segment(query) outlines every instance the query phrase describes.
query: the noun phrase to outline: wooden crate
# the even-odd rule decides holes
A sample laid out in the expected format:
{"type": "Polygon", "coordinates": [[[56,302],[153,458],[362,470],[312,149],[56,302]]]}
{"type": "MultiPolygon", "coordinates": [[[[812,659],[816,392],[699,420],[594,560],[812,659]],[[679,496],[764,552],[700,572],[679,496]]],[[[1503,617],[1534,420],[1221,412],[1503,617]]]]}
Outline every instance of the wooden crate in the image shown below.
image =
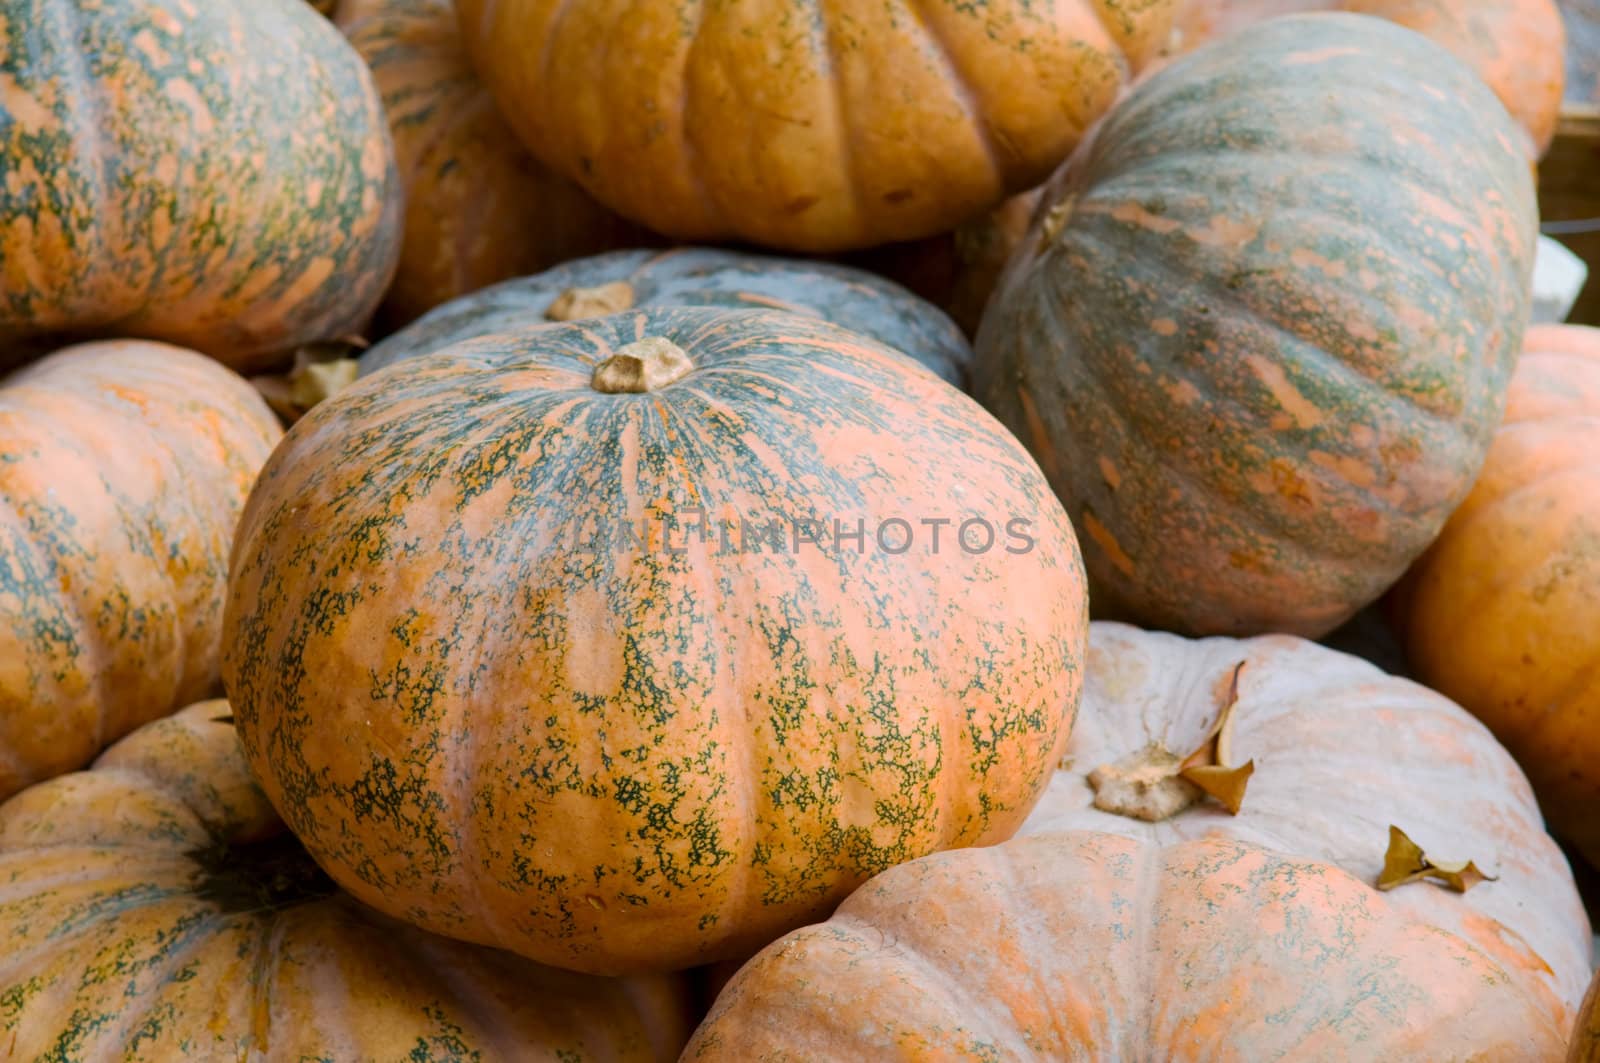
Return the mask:
{"type": "Polygon", "coordinates": [[[1555,140],[1539,167],[1539,198],[1544,231],[1587,261],[1590,278],[1568,319],[1573,322],[1600,325],[1600,106],[1569,105],[1562,113],[1555,140]]]}

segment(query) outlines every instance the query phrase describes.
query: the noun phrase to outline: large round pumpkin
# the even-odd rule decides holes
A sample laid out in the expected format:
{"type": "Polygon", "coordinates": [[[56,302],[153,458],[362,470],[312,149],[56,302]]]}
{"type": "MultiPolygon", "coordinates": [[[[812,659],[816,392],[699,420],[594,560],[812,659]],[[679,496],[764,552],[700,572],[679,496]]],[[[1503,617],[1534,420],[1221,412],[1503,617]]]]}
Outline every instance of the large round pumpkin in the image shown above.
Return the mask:
{"type": "Polygon", "coordinates": [[[392,274],[399,246],[399,189],[381,105],[363,62],[333,28],[302,0],[101,0],[14,0],[0,22],[0,69],[5,85],[0,148],[0,349],[30,337],[136,336],[189,345],[240,369],[257,368],[297,344],[358,330],[375,307],[392,274]]]}
{"type": "Polygon", "coordinates": [[[643,234],[597,205],[578,187],[534,162],[507,126],[467,60],[450,0],[341,0],[335,20],[371,68],[387,112],[406,200],[404,235],[399,267],[383,304],[385,322],[398,326],[453,298],[503,280],[544,269],[569,259],[639,242],[643,234]]]}
{"type": "Polygon", "coordinates": [[[1094,603],[1102,615],[1197,634],[1327,633],[1396,581],[1467,493],[1485,455],[1527,319],[1537,220],[1531,175],[1505,112],[1467,68],[1424,38],[1374,18],[1323,13],[1269,20],[1183,58],[1145,81],[1102,125],[1094,141],[1051,181],[1033,228],[991,304],[978,339],[973,392],[1029,445],[1063,498],[1083,538],[1094,603]]]}
{"type": "Polygon", "coordinates": [[[599,973],[686,966],[740,954],[822,913],[876,871],[940,848],[1000,841],[1026,816],[1066,741],[1076,704],[1087,615],[1078,549],[1068,520],[1027,452],[977,405],[898,353],[826,323],[770,311],[659,308],[475,339],[390,366],[317,406],[288,433],[250,499],[234,546],[224,671],[247,751],[276,806],[328,873],[369,904],[435,931],[514,950],[539,961],[599,973]]]}
{"type": "Polygon", "coordinates": [[[734,238],[791,250],[838,251],[940,233],[1044,179],[1168,38],[1174,0],[1080,0],[891,4],[876,0],[847,0],[802,12],[787,0],[719,4],[708,0],[592,0],[567,6],[533,0],[457,0],[468,48],[511,124],[537,155],[622,214],[680,240],[719,241],[734,238]]]}
{"type": "Polygon", "coordinates": [[[60,351],[0,382],[0,798],[34,781],[84,766],[104,744],[211,691],[218,679],[222,610],[231,537],[251,484],[283,432],[259,396],[242,378],[197,353],[151,342],[106,342],[60,351]]]}
{"type": "Polygon", "coordinates": [[[897,285],[865,271],[846,266],[700,248],[686,248],[660,252],[645,250],[618,251],[563,264],[538,275],[509,281],[456,300],[370,348],[360,359],[360,375],[367,375],[390,364],[474,337],[515,331],[546,322],[572,321],[648,306],[711,306],[776,309],[826,320],[910,355],[952,384],[964,386],[973,354],[966,338],[945,314],[897,285]]]}
{"type": "Polygon", "coordinates": [[[21,1060],[478,1060],[484,1063],[595,1060],[668,1063],[688,1035],[687,992],[677,981],[656,977],[617,982],[540,967],[505,953],[438,938],[381,917],[340,893],[286,831],[251,778],[224,701],[211,701],[147,725],[108,750],[90,770],[39,784],[0,806],[0,1040],[9,1058],[21,1060]]]}
{"type": "Polygon", "coordinates": [[[1562,0],[1561,5],[1568,36],[1566,102],[1582,107],[1600,106],[1600,0],[1562,0]]]}
{"type": "Polygon", "coordinates": [[[1339,11],[1381,17],[1423,34],[1461,58],[1487,83],[1529,137],[1531,154],[1541,156],[1553,138],[1563,98],[1566,37],[1561,11],[1554,0],[1181,0],[1176,29],[1180,50],[1188,50],[1260,20],[1283,15],[1319,11],[1339,11]]]}
{"type": "Polygon", "coordinates": [[[1600,973],[1597,973],[1584,998],[1570,1044],[1567,1059],[1568,1063],[1600,1063],[1600,973]]]}
{"type": "Polygon", "coordinates": [[[939,854],[894,868],[860,888],[826,923],[794,932],[769,946],[731,980],[685,1054],[685,1060],[927,1060],[1558,1059],[1588,975],[1589,928],[1562,853],[1541,828],[1538,811],[1518,768],[1481,725],[1441,696],[1347,656],[1288,636],[1196,641],[1101,622],[1092,631],[1084,701],[1064,765],[1018,837],[996,847],[939,854]],[[1215,726],[1235,683],[1229,759],[1255,765],[1236,816],[1169,773],[1215,726]],[[1426,882],[1376,890],[1392,823],[1444,862],[1470,859],[1496,878],[1457,895],[1426,882]],[[1166,820],[1128,818],[1171,797],[1166,820]]]}
{"type": "Polygon", "coordinates": [[[1542,326],[1531,329],[1512,383],[1504,421],[1475,488],[1398,590],[1395,601],[1409,660],[1418,678],[1457,700],[1489,725],[1525,768],[1557,834],[1569,838],[1590,862],[1600,866],[1600,329],[1572,326],[1542,326]]]}

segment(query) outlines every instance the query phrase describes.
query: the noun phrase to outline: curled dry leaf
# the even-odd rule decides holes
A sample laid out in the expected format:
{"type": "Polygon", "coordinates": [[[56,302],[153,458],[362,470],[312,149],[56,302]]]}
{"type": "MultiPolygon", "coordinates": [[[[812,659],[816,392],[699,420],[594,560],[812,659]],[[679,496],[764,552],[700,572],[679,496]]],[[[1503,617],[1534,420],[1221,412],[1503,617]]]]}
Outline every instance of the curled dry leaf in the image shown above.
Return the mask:
{"type": "Polygon", "coordinates": [[[1239,678],[1246,664],[1242,660],[1233,670],[1218,718],[1197,748],[1186,757],[1179,757],[1157,741],[1111,764],[1102,765],[1089,774],[1088,780],[1095,793],[1095,808],[1151,822],[1164,820],[1210,796],[1235,815],[1239,812],[1254,766],[1253,759],[1242,765],[1233,765],[1231,746],[1233,719],[1239,696],[1239,678]]]}
{"type": "Polygon", "coordinates": [[[1463,893],[1481,881],[1495,881],[1495,876],[1484,873],[1470,860],[1462,862],[1437,861],[1432,859],[1397,826],[1390,825],[1390,839],[1383,870],[1378,878],[1377,889],[1385,891],[1415,881],[1432,880],[1456,892],[1463,893]]]}

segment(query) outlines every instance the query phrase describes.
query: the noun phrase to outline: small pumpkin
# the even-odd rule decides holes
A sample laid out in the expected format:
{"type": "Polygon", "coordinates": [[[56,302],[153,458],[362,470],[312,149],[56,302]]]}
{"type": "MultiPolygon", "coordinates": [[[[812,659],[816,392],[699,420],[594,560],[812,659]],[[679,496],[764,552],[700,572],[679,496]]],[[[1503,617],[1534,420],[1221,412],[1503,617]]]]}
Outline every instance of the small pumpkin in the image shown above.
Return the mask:
{"type": "Polygon", "coordinates": [[[1358,660],[1289,636],[1192,641],[1103,622],[1093,625],[1083,706],[1065,760],[1017,838],[993,847],[937,854],[895,867],[858,889],[828,921],[779,938],[733,977],[686,1050],[684,1060],[813,1059],[1175,1060],[1559,1058],[1588,974],[1589,927],[1563,855],[1541,827],[1538,810],[1516,765],[1480,724],[1441,696],[1358,660]],[[1378,891],[1389,824],[1409,824],[1428,849],[1493,866],[1499,877],[1458,895],[1425,883],[1378,891]],[[1206,744],[1224,711],[1230,712],[1231,760],[1254,765],[1236,816],[1173,773],[1189,751],[1206,744]],[[1173,796],[1165,821],[1129,817],[1173,796]]]}
{"type": "Polygon", "coordinates": [[[398,269],[382,306],[386,326],[402,326],[439,304],[496,282],[541,270],[573,258],[640,242],[646,235],[597,205],[578,187],[534,162],[510,131],[468,62],[450,0],[341,0],[335,21],[371,68],[388,116],[406,202],[403,242],[398,269]]]}
{"type": "Polygon", "coordinates": [[[824,319],[910,355],[953,385],[964,386],[972,357],[970,344],[946,315],[895,284],[855,267],[701,248],[682,248],[668,251],[635,250],[617,251],[563,264],[538,275],[507,281],[443,306],[371,348],[360,359],[360,375],[370,374],[392,363],[474,337],[516,331],[538,323],[572,321],[648,306],[713,306],[774,309],[824,319]]]}
{"type": "Polygon", "coordinates": [[[0,144],[0,343],[0,364],[16,356],[21,341],[127,337],[161,340],[198,349],[241,371],[259,369],[300,344],[361,329],[393,273],[399,244],[399,189],[382,108],[365,66],[332,26],[301,0],[102,0],[14,0],[0,24],[0,69],[6,85],[0,144]]]}
{"type": "Polygon", "coordinates": [[[1548,325],[1532,327],[1512,382],[1505,416],[1475,488],[1397,591],[1393,602],[1410,663],[1418,678],[1460,702],[1489,726],[1526,769],[1555,832],[1571,841],[1590,862],[1600,866],[1600,692],[1600,420],[1600,328],[1548,325]]]}
{"type": "Polygon", "coordinates": [[[662,1063],[673,1060],[688,1035],[686,988],[676,980],[649,977],[620,982],[542,968],[500,951],[466,946],[397,924],[341,895],[282,826],[249,774],[225,701],[209,701],[146,725],[103,753],[92,769],[41,783],[0,806],[0,998],[0,1040],[15,1059],[274,1060],[603,1060],[662,1063]]]}
{"type": "Polygon", "coordinates": [[[1031,231],[989,307],[977,343],[973,392],[1031,447],[1079,527],[1099,614],[1192,634],[1328,633],[1382,593],[1426,547],[1469,490],[1487,451],[1528,315],[1538,216],[1530,172],[1509,119],[1474,75],[1435,44],[1381,20],[1342,13],[1270,19],[1180,59],[1143,82],[1105,121],[1093,142],[1051,181],[1031,231]]]}
{"type": "Polygon", "coordinates": [[[1021,445],[968,398],[888,348],[820,321],[772,311],[659,307],[481,337],[391,365],[316,406],[292,428],[253,492],[234,543],[224,673],[247,753],[274,804],[324,869],[362,901],[430,930],[594,974],[686,967],[739,955],[824,912],[874,872],[937,849],[998,841],[1022,823],[1065,744],[1077,700],[1087,610],[1076,540],[1064,513],[1021,445]]]}
{"type": "Polygon", "coordinates": [[[1187,0],[1176,21],[1181,50],[1187,50],[1265,18],[1319,11],[1341,11],[1384,18],[1425,35],[1460,58],[1485,81],[1529,137],[1531,155],[1540,157],[1552,142],[1565,88],[1563,53],[1567,45],[1562,13],[1555,0],[1187,0]]]}
{"type": "Polygon", "coordinates": [[[85,766],[106,743],[213,690],[218,680],[222,610],[231,536],[253,481],[283,430],[248,382],[196,352],[151,342],[110,342],[66,348],[0,381],[0,799],[33,782],[85,766]]]}
{"type": "Polygon", "coordinates": [[[1168,38],[1174,0],[942,3],[908,6],[871,0],[845,0],[802,16],[788,3],[719,4],[698,0],[593,0],[564,8],[537,0],[457,0],[466,45],[509,122],[536,155],[621,214],[679,241],[742,241],[795,251],[834,252],[935,235],[1042,181],[1168,38]]]}

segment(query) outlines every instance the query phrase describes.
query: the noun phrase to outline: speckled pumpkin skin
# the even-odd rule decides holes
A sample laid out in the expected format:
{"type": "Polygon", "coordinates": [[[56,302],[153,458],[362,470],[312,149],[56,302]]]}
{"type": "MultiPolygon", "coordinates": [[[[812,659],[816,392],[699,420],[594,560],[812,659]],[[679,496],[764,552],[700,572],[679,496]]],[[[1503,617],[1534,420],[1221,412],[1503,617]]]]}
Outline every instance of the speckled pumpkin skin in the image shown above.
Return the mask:
{"type": "Polygon", "coordinates": [[[508,281],[452,302],[369,349],[360,359],[361,376],[400,360],[433,352],[444,346],[480,336],[518,331],[547,321],[552,304],[567,291],[623,283],[631,289],[631,306],[697,306],[775,309],[823,319],[910,355],[951,384],[964,387],[973,354],[968,341],[946,315],[901,287],[872,274],[846,266],[700,248],[684,248],[668,251],[634,250],[612,252],[560,265],[539,275],[508,281]]]}
{"type": "Polygon", "coordinates": [[[1529,152],[1536,157],[1549,148],[1559,115],[1565,82],[1563,56],[1566,40],[1562,14],[1555,0],[1189,0],[1180,7],[1176,29],[1180,50],[1188,50],[1265,18],[1318,11],[1341,11],[1384,18],[1425,35],[1460,58],[1487,83],[1529,137],[1529,152]]]}
{"type": "Polygon", "coordinates": [[[994,848],[943,853],[897,867],[861,887],[827,923],[794,932],[770,946],[732,979],[685,1053],[685,1060],[983,1060],[1558,1059],[1588,975],[1589,928],[1563,856],[1542,829],[1532,795],[1512,760],[1474,719],[1438,695],[1344,655],[1289,637],[1191,642],[1118,624],[1093,625],[1082,711],[1063,765],[1018,837],[994,848]],[[1238,817],[1205,803],[1156,825],[1092,809],[1087,772],[1155,740],[1182,752],[1197,746],[1217,716],[1222,690],[1242,659],[1234,757],[1257,766],[1238,817]],[[1501,877],[1460,895],[1417,884],[1382,894],[1374,888],[1391,822],[1407,824],[1429,851],[1475,857],[1501,877]]]}
{"type": "Polygon", "coordinates": [[[1087,620],[1079,552],[1067,518],[1024,449],[972,401],[895,352],[828,324],[778,312],[659,308],[481,338],[398,363],[324,402],[294,426],[252,494],[234,546],[224,673],[247,751],[275,805],[329,874],[367,903],[424,927],[573,969],[605,973],[688,966],[740,954],[824,912],[872,873],[939,848],[1000,841],[1021,823],[1064,745],[1075,709],[1087,620]],[[617,348],[646,336],[673,340],[698,368],[657,392],[611,396],[591,389],[591,372],[617,348]],[[952,522],[935,554],[931,534],[878,536],[881,522],[1026,519],[1031,549],[1002,531],[984,553],[956,547],[952,522]],[[824,521],[832,549],[795,544],[802,520],[824,521]],[[740,525],[780,521],[781,553],[740,525]],[[863,542],[833,542],[833,521],[866,527],[863,542]]]}
{"type": "Polygon", "coordinates": [[[296,345],[362,328],[391,277],[399,247],[400,200],[391,147],[380,103],[364,64],[333,28],[301,0],[10,0],[0,20],[0,345],[0,364],[28,338],[142,337],[191,346],[243,371],[259,368],[296,345]]]}
{"type": "Polygon", "coordinates": [[[570,259],[641,242],[646,235],[598,205],[576,186],[536,163],[507,126],[467,60],[453,7],[447,0],[342,0],[336,11],[336,22],[371,68],[387,113],[406,202],[403,244],[399,265],[382,307],[385,324],[400,326],[448,300],[509,278],[536,272],[570,259]]]}
{"type": "Polygon", "coordinates": [[[1561,7],[1568,37],[1566,93],[1566,102],[1580,106],[1600,106],[1600,0],[1562,0],[1561,7]]]}
{"type": "Polygon", "coordinates": [[[790,0],[593,0],[571,5],[541,0],[457,0],[468,48],[512,126],[538,156],[623,215],[682,241],[743,241],[790,250],[833,252],[941,233],[1043,180],[1168,38],[1175,0],[918,0],[914,3],[838,0],[819,7],[798,7],[790,0]]]}
{"type": "Polygon", "coordinates": [[[1590,862],[1600,866],[1600,330],[1577,326],[1540,326],[1529,330],[1522,357],[1512,381],[1506,413],[1476,487],[1399,588],[1393,600],[1408,658],[1418,678],[1460,702],[1486,723],[1524,765],[1556,833],[1569,839],[1590,862]]]}
{"type": "Polygon", "coordinates": [[[30,788],[0,807],[0,1041],[10,1059],[80,1063],[111,1059],[165,1063],[170,1060],[359,1063],[378,1060],[669,1063],[688,1035],[686,990],[675,980],[651,977],[622,983],[543,968],[497,950],[479,949],[402,926],[342,896],[287,834],[248,771],[225,701],[210,701],[149,724],[108,750],[91,769],[30,788]]]}
{"type": "Polygon", "coordinates": [[[109,741],[212,691],[218,680],[222,611],[231,536],[251,485],[282,433],[276,418],[246,381],[199,353],[156,343],[131,341],[90,344],[58,352],[0,382],[0,799],[32,782],[85,766],[109,741]]]}
{"type": "Polygon", "coordinates": [[[1383,21],[1338,13],[1272,19],[1187,56],[1148,79],[1103,123],[1095,140],[1052,180],[1032,230],[989,307],[978,340],[973,392],[1029,445],[1061,495],[1083,539],[1098,614],[1192,634],[1328,633],[1385,590],[1424,549],[1469,490],[1486,452],[1526,323],[1537,219],[1531,175],[1510,120],[1475,76],[1436,45],[1383,21]]]}

